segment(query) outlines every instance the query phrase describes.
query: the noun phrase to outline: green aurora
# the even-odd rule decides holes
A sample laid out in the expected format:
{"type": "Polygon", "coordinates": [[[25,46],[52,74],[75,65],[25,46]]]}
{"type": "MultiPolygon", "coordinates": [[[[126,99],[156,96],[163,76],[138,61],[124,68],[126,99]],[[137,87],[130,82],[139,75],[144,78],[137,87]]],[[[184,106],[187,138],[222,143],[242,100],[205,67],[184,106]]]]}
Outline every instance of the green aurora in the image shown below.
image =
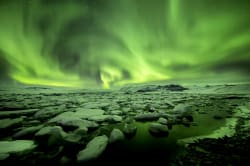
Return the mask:
{"type": "Polygon", "coordinates": [[[101,86],[105,88],[132,83],[140,83],[165,80],[215,78],[234,80],[239,77],[249,81],[250,63],[250,2],[245,0],[124,0],[0,0],[0,67],[1,73],[0,78],[3,82],[9,79],[25,84],[78,87],[101,86]]]}

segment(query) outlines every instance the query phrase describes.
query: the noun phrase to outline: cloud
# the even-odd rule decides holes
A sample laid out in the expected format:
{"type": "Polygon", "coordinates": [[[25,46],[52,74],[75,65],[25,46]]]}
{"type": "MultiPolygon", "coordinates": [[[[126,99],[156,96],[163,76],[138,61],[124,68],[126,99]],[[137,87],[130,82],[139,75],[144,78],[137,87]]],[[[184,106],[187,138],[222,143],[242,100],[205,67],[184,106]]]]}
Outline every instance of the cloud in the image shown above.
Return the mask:
{"type": "Polygon", "coordinates": [[[216,1],[212,0],[201,1],[197,0],[184,1],[176,0],[147,0],[143,1],[137,0],[75,0],[71,1],[65,0],[52,0],[22,1],[18,0],[8,1],[0,1],[0,19],[3,26],[0,27],[0,38],[1,77],[2,81],[8,78],[26,84],[34,84],[60,86],[98,86],[109,87],[113,85],[123,85],[129,83],[135,83],[186,78],[199,78],[209,75],[220,77],[216,72],[225,73],[235,71],[244,78],[249,72],[249,60],[250,28],[249,17],[250,3],[246,0],[237,1],[229,0],[216,1]]]}

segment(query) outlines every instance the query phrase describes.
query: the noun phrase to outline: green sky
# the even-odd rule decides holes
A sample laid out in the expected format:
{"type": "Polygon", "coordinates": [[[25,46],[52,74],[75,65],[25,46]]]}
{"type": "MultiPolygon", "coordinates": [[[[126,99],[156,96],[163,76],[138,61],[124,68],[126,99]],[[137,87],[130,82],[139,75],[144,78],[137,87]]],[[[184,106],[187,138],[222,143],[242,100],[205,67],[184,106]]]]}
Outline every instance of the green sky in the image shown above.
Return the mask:
{"type": "Polygon", "coordinates": [[[196,80],[208,78],[231,80],[239,78],[249,81],[250,65],[250,2],[245,0],[136,0],[6,0],[0,0],[0,68],[1,72],[0,79],[3,82],[10,80],[26,84],[79,87],[100,86],[107,88],[111,86],[164,80],[186,80],[191,79],[196,80]]]}

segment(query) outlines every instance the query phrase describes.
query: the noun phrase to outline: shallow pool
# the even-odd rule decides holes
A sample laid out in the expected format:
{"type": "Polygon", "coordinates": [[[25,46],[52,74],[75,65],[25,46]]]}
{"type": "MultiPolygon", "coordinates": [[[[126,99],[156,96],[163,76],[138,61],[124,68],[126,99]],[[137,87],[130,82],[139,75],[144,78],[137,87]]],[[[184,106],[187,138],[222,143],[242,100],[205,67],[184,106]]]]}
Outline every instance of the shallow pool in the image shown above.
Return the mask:
{"type": "Polygon", "coordinates": [[[151,123],[149,122],[144,123],[138,122],[133,123],[137,126],[137,132],[135,136],[131,139],[127,139],[121,142],[115,144],[109,145],[104,153],[98,160],[98,162],[110,162],[118,160],[122,163],[145,162],[152,162],[156,163],[161,162],[167,163],[171,160],[175,158],[175,156],[182,152],[183,148],[176,144],[177,140],[194,136],[205,135],[209,134],[225,124],[225,118],[218,120],[213,118],[214,115],[226,116],[228,114],[224,112],[214,111],[208,114],[202,114],[196,113],[193,115],[194,121],[198,125],[194,126],[187,127],[183,125],[174,125],[169,131],[169,136],[160,138],[151,136],[148,130],[148,125],[151,123]]]}

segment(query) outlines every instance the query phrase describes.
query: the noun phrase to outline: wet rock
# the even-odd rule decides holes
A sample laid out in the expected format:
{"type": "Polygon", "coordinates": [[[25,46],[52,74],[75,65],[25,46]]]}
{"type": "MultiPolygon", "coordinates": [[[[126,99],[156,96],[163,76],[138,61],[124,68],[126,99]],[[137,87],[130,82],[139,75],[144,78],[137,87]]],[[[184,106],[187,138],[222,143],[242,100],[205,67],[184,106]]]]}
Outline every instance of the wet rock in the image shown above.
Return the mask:
{"type": "Polygon", "coordinates": [[[79,117],[76,116],[74,112],[72,112],[68,111],[70,112],[65,112],[60,114],[53,118],[48,121],[49,123],[62,122],[60,121],[72,120],[77,119],[78,121],[79,117]]]}
{"type": "MultiPolygon", "coordinates": [[[[155,112],[156,111],[155,107],[154,107],[151,105],[147,104],[144,109],[145,111],[150,112],[155,112]]],[[[157,107],[159,107],[158,105],[157,107]]]]}
{"type": "Polygon", "coordinates": [[[53,117],[61,113],[66,111],[67,110],[63,110],[61,107],[61,109],[54,107],[50,108],[45,108],[39,111],[34,114],[34,117],[40,119],[45,119],[53,117]]]}
{"type": "Polygon", "coordinates": [[[113,115],[110,121],[117,122],[122,122],[123,118],[122,117],[117,115],[113,115]]]}
{"type": "Polygon", "coordinates": [[[18,117],[26,115],[32,115],[40,109],[28,109],[26,110],[21,110],[13,111],[15,110],[11,111],[0,111],[0,118],[5,118],[9,117],[7,118],[13,117],[17,117],[18,115],[18,117]]]}
{"type": "Polygon", "coordinates": [[[190,105],[186,104],[179,104],[175,106],[173,110],[173,113],[178,114],[182,116],[184,116],[192,114],[192,109],[190,105]]]}
{"type": "Polygon", "coordinates": [[[67,121],[69,122],[62,124],[65,126],[71,126],[81,128],[85,127],[89,129],[93,129],[98,128],[99,124],[98,126],[98,123],[92,121],[84,120],[77,120],[73,121],[67,121]]]}
{"type": "Polygon", "coordinates": [[[114,128],[116,129],[113,129],[110,135],[109,142],[110,143],[112,143],[123,140],[125,137],[123,133],[120,129],[114,128]]]}
{"type": "Polygon", "coordinates": [[[18,139],[24,138],[26,137],[30,137],[32,138],[35,133],[43,127],[43,125],[37,125],[39,126],[34,126],[25,128],[21,130],[13,135],[13,138],[18,139]]]}
{"type": "Polygon", "coordinates": [[[88,130],[88,128],[84,127],[80,127],[76,129],[76,131],[75,129],[73,133],[77,134],[81,136],[83,136],[87,134],[88,130]]]}
{"type": "Polygon", "coordinates": [[[135,125],[131,124],[125,124],[123,130],[124,133],[127,138],[133,138],[131,137],[135,136],[137,129],[137,127],[135,125]]]}
{"type": "Polygon", "coordinates": [[[37,120],[31,120],[27,122],[29,123],[27,124],[32,125],[37,125],[37,126],[41,124],[41,121],[37,120]]]}
{"type": "Polygon", "coordinates": [[[175,104],[170,101],[165,101],[165,105],[166,103],[170,108],[174,108],[175,106],[175,104]]]}
{"type": "Polygon", "coordinates": [[[90,102],[83,104],[83,108],[86,109],[102,109],[106,110],[109,106],[111,104],[108,103],[109,101],[105,102],[102,102],[104,103],[98,102],[90,102]]]}
{"type": "Polygon", "coordinates": [[[245,106],[240,106],[237,108],[239,108],[235,114],[234,115],[234,116],[240,118],[244,118],[242,119],[249,117],[250,116],[250,106],[248,106],[249,108],[248,108],[245,106]]]}
{"type": "Polygon", "coordinates": [[[133,118],[128,116],[128,118],[127,116],[124,120],[125,123],[133,123],[134,121],[134,119],[133,118]]]}
{"type": "Polygon", "coordinates": [[[4,130],[15,127],[22,124],[23,120],[23,118],[17,118],[13,119],[8,118],[4,119],[1,119],[0,122],[0,131],[3,130],[4,130]]]}
{"type": "Polygon", "coordinates": [[[104,151],[105,150],[108,143],[108,137],[105,135],[101,136],[98,136],[94,138],[87,144],[85,149],[84,149],[77,154],[77,162],[79,163],[83,163],[88,161],[93,160],[99,157],[104,151]]]}
{"type": "Polygon", "coordinates": [[[66,112],[62,113],[55,117],[50,120],[49,122],[55,122],[64,120],[69,119],[67,120],[71,119],[69,120],[78,119],[76,120],[81,119],[87,119],[91,117],[103,115],[104,111],[105,110],[97,109],[90,109],[78,108],[76,112],[66,112]]]}
{"type": "Polygon", "coordinates": [[[23,105],[23,103],[19,103],[17,102],[15,103],[8,103],[8,105],[2,106],[1,105],[0,110],[8,111],[23,110],[27,109],[27,106],[23,105]]]}
{"type": "Polygon", "coordinates": [[[168,120],[164,118],[160,117],[162,118],[159,118],[157,122],[161,124],[166,125],[168,124],[168,120]]]}
{"type": "Polygon", "coordinates": [[[105,110],[109,110],[111,112],[116,113],[112,111],[117,111],[118,113],[120,108],[119,104],[115,103],[112,103],[112,104],[105,109],[105,110]]]}
{"type": "Polygon", "coordinates": [[[42,145],[44,145],[48,147],[54,146],[62,144],[64,140],[63,138],[67,135],[60,126],[48,126],[39,130],[35,135],[35,139],[42,145]]]}
{"type": "Polygon", "coordinates": [[[122,117],[117,115],[100,115],[96,116],[93,116],[87,119],[93,121],[101,123],[99,122],[106,122],[104,121],[114,123],[120,122],[122,121],[122,117]]]}
{"type": "Polygon", "coordinates": [[[110,126],[106,125],[105,125],[101,127],[100,127],[97,132],[96,135],[110,135],[111,130],[110,126]]]}
{"type": "Polygon", "coordinates": [[[88,129],[93,129],[98,127],[99,126],[98,123],[97,123],[93,121],[78,119],[74,118],[76,119],[64,119],[60,121],[57,121],[57,125],[58,124],[64,128],[66,128],[70,130],[70,129],[73,130],[77,128],[82,128],[84,127],[88,129]]]}
{"type": "Polygon", "coordinates": [[[90,128],[94,128],[98,127],[98,124],[94,122],[83,119],[81,119],[81,116],[80,116],[74,112],[67,112],[63,113],[55,117],[50,120],[49,119],[49,123],[56,123],[63,126],[75,128],[82,127],[90,128]]]}
{"type": "Polygon", "coordinates": [[[98,116],[93,116],[88,118],[88,120],[94,121],[96,122],[100,122],[109,121],[107,120],[111,119],[111,115],[96,115],[98,116]]]}
{"type": "Polygon", "coordinates": [[[131,107],[130,105],[131,110],[138,112],[138,110],[140,111],[144,111],[143,110],[145,107],[146,106],[140,103],[138,103],[134,101],[131,105],[131,107]]]}
{"type": "Polygon", "coordinates": [[[181,120],[181,123],[185,126],[189,127],[190,126],[192,122],[188,119],[185,117],[184,116],[181,120]]]}
{"type": "Polygon", "coordinates": [[[149,133],[153,136],[160,137],[168,136],[169,131],[167,126],[159,123],[151,123],[149,126],[148,131],[149,129],[149,133]]]}
{"type": "Polygon", "coordinates": [[[0,153],[0,162],[2,160],[6,160],[10,155],[7,153],[0,153]]]}
{"type": "Polygon", "coordinates": [[[163,114],[162,117],[164,117],[166,120],[167,118],[168,124],[175,124],[179,122],[180,120],[177,115],[165,114],[163,114]]]}
{"type": "Polygon", "coordinates": [[[80,141],[82,137],[80,135],[71,133],[69,134],[67,134],[64,138],[64,145],[70,146],[75,145],[82,143],[84,142],[80,142],[80,141]]]}
{"type": "Polygon", "coordinates": [[[148,121],[157,120],[160,116],[160,114],[158,113],[141,113],[143,114],[138,114],[134,117],[136,121],[148,121]]]}
{"type": "MultiPolygon", "coordinates": [[[[138,114],[135,112],[129,112],[128,115],[130,116],[134,116],[138,114]]],[[[141,112],[143,112],[142,110],[141,112]]]]}
{"type": "Polygon", "coordinates": [[[173,113],[177,115],[179,118],[183,118],[184,117],[191,121],[193,121],[193,119],[192,115],[193,111],[191,106],[186,104],[180,104],[174,107],[176,108],[173,109],[173,113]]]}
{"type": "Polygon", "coordinates": [[[78,108],[75,113],[75,117],[76,116],[83,119],[89,118],[95,116],[103,115],[104,114],[104,110],[100,109],[90,109],[78,108]]]}
{"type": "Polygon", "coordinates": [[[127,114],[129,112],[133,112],[133,110],[127,105],[121,108],[121,109],[123,113],[127,114]]]}
{"type": "Polygon", "coordinates": [[[35,149],[36,147],[35,143],[33,142],[35,141],[27,140],[17,140],[13,141],[0,141],[0,154],[2,154],[2,158],[3,157],[9,154],[13,154],[20,155],[25,154],[35,149]]]}
{"type": "Polygon", "coordinates": [[[244,113],[249,115],[250,113],[250,103],[249,101],[248,106],[247,105],[245,106],[239,106],[240,111],[244,113]]]}
{"type": "Polygon", "coordinates": [[[122,115],[124,113],[122,111],[117,110],[109,112],[113,115],[122,115]]]}

